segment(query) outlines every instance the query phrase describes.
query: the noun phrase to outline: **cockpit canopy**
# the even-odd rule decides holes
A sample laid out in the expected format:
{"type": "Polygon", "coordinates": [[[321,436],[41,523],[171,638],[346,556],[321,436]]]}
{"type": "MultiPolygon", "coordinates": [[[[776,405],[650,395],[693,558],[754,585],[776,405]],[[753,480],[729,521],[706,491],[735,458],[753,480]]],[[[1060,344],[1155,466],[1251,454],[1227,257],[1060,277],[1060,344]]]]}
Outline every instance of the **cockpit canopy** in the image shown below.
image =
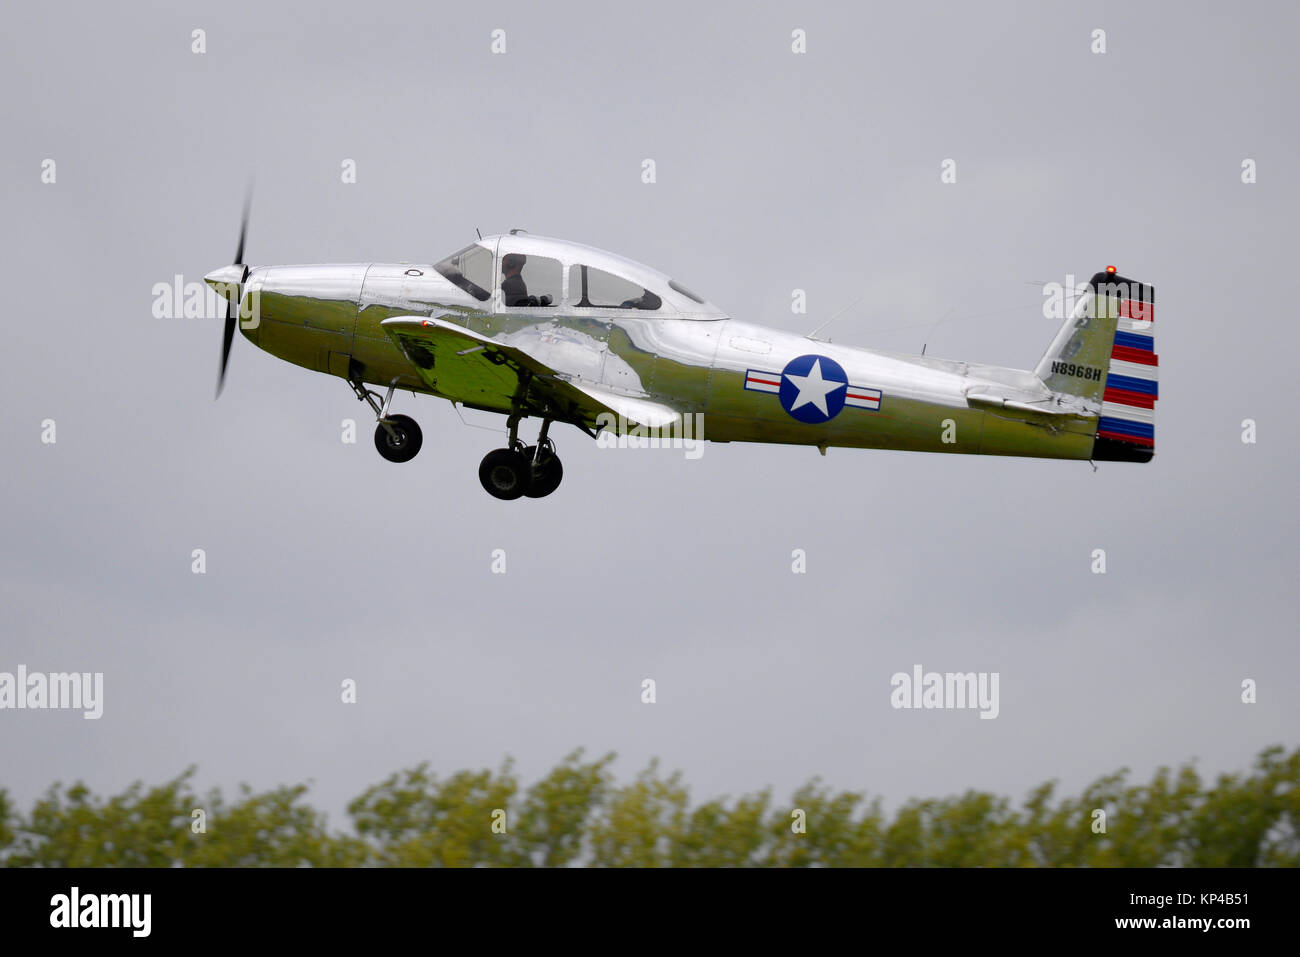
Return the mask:
{"type": "Polygon", "coordinates": [[[480,301],[487,301],[491,296],[490,290],[493,284],[493,257],[490,250],[477,243],[463,248],[435,265],[435,269],[448,280],[480,301]]]}
{"type": "Polygon", "coordinates": [[[522,309],[542,315],[551,310],[633,310],[648,316],[701,319],[725,318],[723,311],[669,277],[649,267],[593,247],[552,238],[520,233],[485,237],[444,259],[434,267],[440,274],[482,303],[492,301],[493,311],[522,309]]]}

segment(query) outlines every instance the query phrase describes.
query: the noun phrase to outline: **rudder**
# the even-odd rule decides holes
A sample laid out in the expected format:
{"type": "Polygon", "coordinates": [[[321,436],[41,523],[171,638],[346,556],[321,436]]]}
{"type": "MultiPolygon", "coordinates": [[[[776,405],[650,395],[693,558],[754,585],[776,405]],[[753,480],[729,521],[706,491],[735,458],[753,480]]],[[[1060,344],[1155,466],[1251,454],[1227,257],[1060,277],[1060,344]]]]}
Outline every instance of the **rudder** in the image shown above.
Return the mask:
{"type": "Polygon", "coordinates": [[[1116,274],[1112,266],[1089,280],[1089,294],[1083,297],[1034,371],[1054,391],[1081,397],[1099,410],[1092,459],[1099,461],[1149,462],[1154,454],[1154,408],[1158,395],[1157,375],[1158,361],[1153,342],[1154,287],[1116,274]]]}

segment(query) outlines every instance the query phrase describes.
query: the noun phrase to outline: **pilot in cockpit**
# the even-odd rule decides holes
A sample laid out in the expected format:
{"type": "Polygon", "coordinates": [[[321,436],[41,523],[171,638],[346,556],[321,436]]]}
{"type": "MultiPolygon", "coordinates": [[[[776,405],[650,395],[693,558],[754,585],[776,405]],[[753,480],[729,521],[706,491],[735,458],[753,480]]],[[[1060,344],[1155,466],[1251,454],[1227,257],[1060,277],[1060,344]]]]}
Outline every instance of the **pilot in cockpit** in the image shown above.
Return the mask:
{"type": "Polygon", "coordinates": [[[523,253],[506,254],[502,259],[502,268],[503,276],[501,287],[505,307],[551,306],[551,296],[542,295],[540,302],[537,298],[528,294],[526,284],[521,272],[526,262],[526,257],[523,253]]]}

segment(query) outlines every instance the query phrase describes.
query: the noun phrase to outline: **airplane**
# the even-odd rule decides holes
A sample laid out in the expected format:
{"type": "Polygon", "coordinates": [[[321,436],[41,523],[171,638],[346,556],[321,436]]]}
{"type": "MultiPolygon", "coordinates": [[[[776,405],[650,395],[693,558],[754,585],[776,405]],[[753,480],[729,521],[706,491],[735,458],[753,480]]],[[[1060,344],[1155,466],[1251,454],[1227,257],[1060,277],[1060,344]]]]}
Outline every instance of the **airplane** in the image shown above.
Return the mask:
{"type": "Polygon", "coordinates": [[[251,266],[242,261],[249,214],[245,208],[234,264],[215,270],[204,280],[228,301],[217,393],[225,379],[235,325],[258,348],[295,365],[343,378],[376,415],[375,448],[388,462],[408,462],[422,449],[422,431],[412,417],[392,411],[395,391],[423,393],[506,416],[507,446],[488,452],[478,468],[481,485],[496,499],[542,498],[559,488],[564,471],[549,430],[553,423],[571,424],[588,435],[680,435],[698,421],[707,441],[776,443],[811,446],[886,449],[1103,461],[1149,462],[1153,456],[1157,358],[1153,348],[1154,286],[1123,278],[1112,265],[1096,274],[1033,370],[869,350],[743,322],[660,271],[593,247],[516,230],[480,238],[436,263],[251,266]],[[519,437],[519,423],[530,416],[541,421],[532,444],[519,437]]]}

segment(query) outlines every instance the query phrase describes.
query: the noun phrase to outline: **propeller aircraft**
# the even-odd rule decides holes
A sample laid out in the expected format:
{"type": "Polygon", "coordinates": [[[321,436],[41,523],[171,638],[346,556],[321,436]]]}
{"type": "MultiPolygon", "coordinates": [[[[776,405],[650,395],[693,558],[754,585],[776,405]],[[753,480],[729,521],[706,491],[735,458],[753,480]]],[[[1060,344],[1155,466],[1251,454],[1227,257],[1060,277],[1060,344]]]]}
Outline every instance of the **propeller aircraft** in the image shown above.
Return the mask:
{"type": "Polygon", "coordinates": [[[392,409],[396,391],[432,394],[469,408],[506,415],[507,445],[486,454],[478,469],[482,487],[498,499],[548,496],[559,486],[564,472],[549,431],[553,423],[571,424],[588,435],[668,433],[702,421],[709,441],[863,448],[1145,463],[1153,457],[1157,358],[1153,350],[1154,288],[1119,276],[1113,266],[1097,273],[1033,370],[874,351],[807,337],[735,319],[678,281],[649,267],[589,246],[514,230],[476,240],[437,263],[252,266],[243,263],[248,214],[246,205],[234,263],[204,277],[228,301],[217,393],[223,384],[237,322],[248,341],[284,361],[343,379],[376,415],[375,448],[389,462],[408,462],[421,450],[423,437],[415,420],[392,409]],[[531,416],[541,422],[532,444],[519,437],[520,421],[531,416]]]}

